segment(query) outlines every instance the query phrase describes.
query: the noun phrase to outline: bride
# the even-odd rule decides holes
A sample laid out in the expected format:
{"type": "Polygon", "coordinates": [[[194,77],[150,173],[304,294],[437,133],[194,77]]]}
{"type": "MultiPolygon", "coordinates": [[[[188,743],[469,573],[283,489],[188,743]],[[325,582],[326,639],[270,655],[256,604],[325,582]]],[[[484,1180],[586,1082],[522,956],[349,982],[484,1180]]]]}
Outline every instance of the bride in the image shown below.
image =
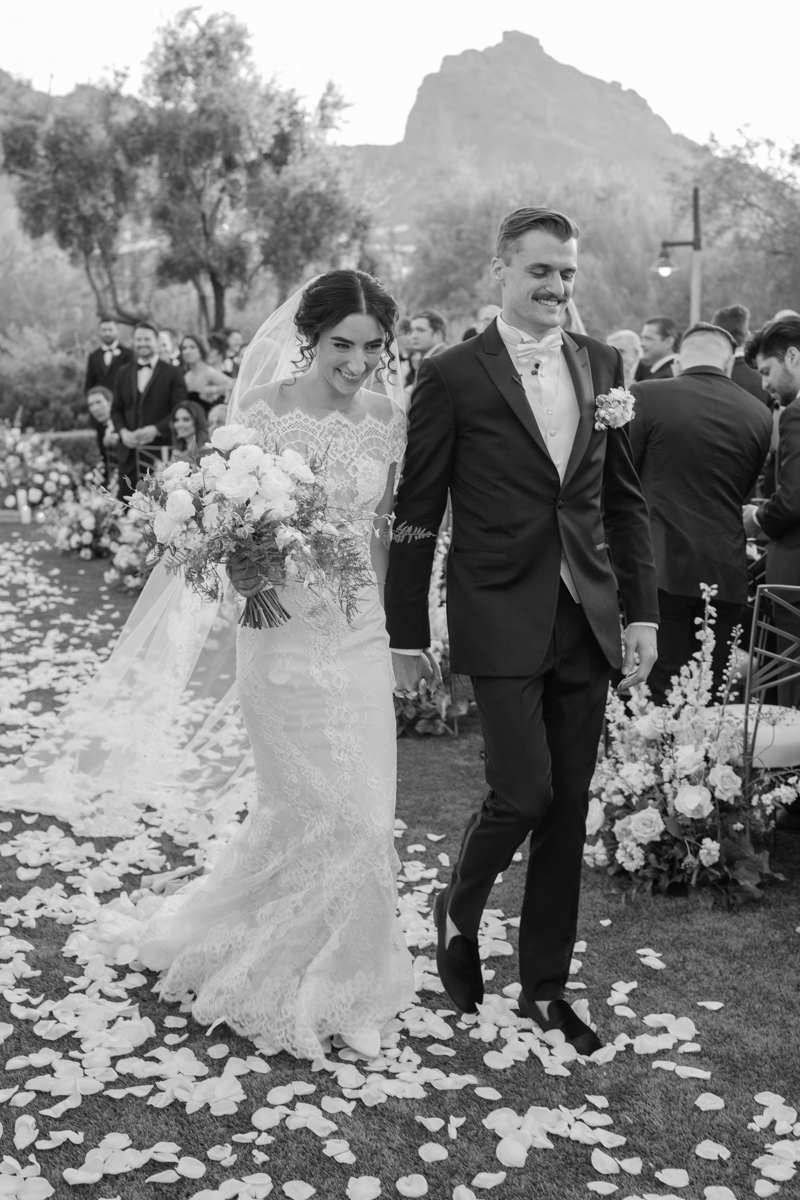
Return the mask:
{"type": "MultiPolygon", "coordinates": [[[[166,1001],[194,996],[193,1015],[204,1025],[220,1019],[271,1052],[282,1049],[313,1060],[326,1056],[335,1036],[369,1058],[379,1053],[381,1027],[414,999],[413,971],[397,915],[396,858],[393,838],[396,777],[396,748],[390,655],[382,608],[395,473],[405,446],[405,415],[391,398],[392,387],[369,391],[369,378],[390,373],[396,304],[377,279],[356,270],[335,270],[315,280],[267,322],[247,350],[227,420],[250,428],[269,451],[290,447],[322,460],[331,506],[358,510],[373,581],[360,595],[357,615],[350,626],[334,601],[326,603],[298,583],[283,587],[280,599],[292,619],[276,629],[237,631],[236,689],[255,764],[257,794],[246,819],[219,854],[211,872],[168,897],[147,895],[133,914],[110,906],[90,933],[108,947],[132,943],[140,963],[163,974],[158,988],[166,1001]]],[[[249,596],[263,585],[244,561],[233,561],[228,571],[238,592],[249,596]]]]}

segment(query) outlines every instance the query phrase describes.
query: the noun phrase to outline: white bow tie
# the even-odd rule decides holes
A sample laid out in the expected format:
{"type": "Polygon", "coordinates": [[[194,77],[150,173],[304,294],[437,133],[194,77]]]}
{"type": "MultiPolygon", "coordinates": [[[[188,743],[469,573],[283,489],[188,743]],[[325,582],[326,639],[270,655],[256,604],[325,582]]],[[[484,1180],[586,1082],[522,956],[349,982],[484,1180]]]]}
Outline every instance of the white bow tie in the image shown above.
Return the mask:
{"type": "Polygon", "coordinates": [[[526,340],[517,344],[515,351],[518,363],[525,366],[529,362],[543,363],[545,360],[554,358],[560,353],[562,346],[562,330],[558,327],[548,334],[540,341],[526,340]]]}

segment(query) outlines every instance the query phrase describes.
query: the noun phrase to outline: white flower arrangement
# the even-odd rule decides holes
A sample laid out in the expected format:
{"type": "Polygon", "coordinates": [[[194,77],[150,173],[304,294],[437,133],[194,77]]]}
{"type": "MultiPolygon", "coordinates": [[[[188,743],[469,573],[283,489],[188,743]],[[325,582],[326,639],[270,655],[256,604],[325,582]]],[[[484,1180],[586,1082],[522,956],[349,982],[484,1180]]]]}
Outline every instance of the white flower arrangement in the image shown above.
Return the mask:
{"type": "Polygon", "coordinates": [[[634,410],[635,400],[631,392],[623,387],[614,387],[606,394],[596,396],[595,429],[599,430],[620,428],[629,423],[635,416],[634,410]]]}
{"type": "Polygon", "coordinates": [[[39,515],[64,500],[74,498],[77,476],[74,466],[52,447],[45,435],[28,430],[24,431],[18,425],[0,420],[0,505],[8,511],[20,508],[20,502],[27,505],[39,515]]]}
{"type": "Polygon", "coordinates": [[[761,898],[763,881],[772,874],[766,850],[754,848],[752,837],[768,831],[776,806],[793,802],[800,793],[798,777],[757,771],[746,791],[741,767],[742,721],[727,708],[728,686],[716,705],[711,692],[711,660],[714,644],[713,589],[707,588],[705,619],[698,633],[700,648],[675,680],[664,707],[656,708],[641,688],[626,703],[612,690],[608,699],[606,748],[592,780],[584,860],[613,874],[626,873],[634,889],[687,890],[705,904],[738,902],[761,898]]]}

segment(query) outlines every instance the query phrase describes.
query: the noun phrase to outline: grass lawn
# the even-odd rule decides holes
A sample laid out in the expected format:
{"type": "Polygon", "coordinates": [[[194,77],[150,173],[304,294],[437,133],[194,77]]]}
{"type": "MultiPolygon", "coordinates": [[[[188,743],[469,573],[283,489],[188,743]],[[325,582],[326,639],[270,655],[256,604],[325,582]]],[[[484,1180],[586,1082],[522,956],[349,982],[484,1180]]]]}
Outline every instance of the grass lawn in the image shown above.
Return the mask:
{"type": "MultiPolygon", "coordinates": [[[[449,1015],[451,1039],[400,1035],[399,1048],[409,1047],[425,1066],[478,1079],[457,1090],[438,1090],[426,1081],[424,1098],[394,1098],[330,1116],[338,1128],[327,1136],[347,1140],[356,1162],[345,1164],[323,1154],[325,1140],[307,1128],[274,1127],[259,1143],[233,1140],[255,1132],[250,1115],[265,1106],[270,1089],[300,1080],[316,1088],[298,1099],[313,1104],[344,1095],[335,1075],[281,1055],[269,1059],[269,1074],[253,1070],[239,1078],[245,1095],[235,1114],[213,1117],[207,1107],[188,1115],[179,1101],[157,1109],[144,1097],[109,1098],[106,1091],[143,1082],[129,1075],[103,1080],[104,1088],[58,1118],[37,1115],[62,1098],[34,1090],[22,1108],[5,1091],[1,1152],[25,1167],[32,1153],[58,1197],[74,1193],[95,1200],[133,1200],[150,1195],[183,1198],[236,1194],[219,1188],[221,1182],[267,1172],[279,1197],[287,1181],[307,1181],[321,1197],[345,1197],[350,1177],[377,1176],[384,1196],[396,1196],[399,1177],[424,1174],[432,1200],[448,1200],[480,1172],[508,1172],[492,1191],[473,1191],[502,1200],[573,1200],[590,1195],[588,1181],[611,1180],[618,1198],[674,1195],[703,1200],[705,1188],[726,1185],[738,1200],[753,1196],[758,1172],[749,1164],[777,1137],[774,1126],[764,1130],[749,1127],[763,1108],[753,1097],[762,1092],[778,1093],[790,1106],[800,1101],[798,962],[800,911],[800,840],[782,836],[777,843],[773,863],[788,879],[770,887],[762,903],[729,913],[677,899],[627,898],[604,873],[586,872],[578,938],[586,943],[574,981],[582,982],[602,1037],[658,1033],[641,1021],[648,1013],[690,1017],[697,1026],[698,1053],[635,1054],[629,1046],[606,1065],[572,1063],[568,1077],[546,1075],[537,1057],[498,1071],[486,1065],[483,1056],[503,1043],[477,1041],[449,1015]],[[530,1149],[524,1168],[502,1167],[495,1155],[498,1137],[481,1123],[492,1110],[506,1106],[522,1116],[531,1106],[577,1110],[588,1096],[608,1098],[609,1129],[627,1140],[610,1154],[619,1159],[642,1158],[642,1174],[601,1175],[590,1162],[594,1146],[553,1135],[553,1148],[530,1149]],[[87,1151],[112,1131],[127,1134],[139,1150],[170,1141],[207,1165],[203,1178],[147,1183],[147,1177],[175,1165],[165,1160],[72,1189],[62,1176],[65,1168],[82,1166],[87,1151]],[[68,1140],[56,1148],[14,1147],[15,1121],[34,1116],[41,1141],[53,1129],[85,1134],[80,1146],[68,1140]],[[616,981],[637,982],[628,1000],[635,1017],[618,1016],[605,1002],[616,981]],[[711,1079],[682,1078],[652,1065],[655,1058],[709,1070],[711,1079]],[[446,1128],[430,1133],[415,1117],[465,1118],[452,1139],[446,1128]],[[728,1161],[708,1161],[693,1152],[705,1138],[731,1151],[728,1161]],[[665,1168],[686,1168],[689,1186],[660,1182],[654,1175],[665,1168]],[[693,1102],[702,1091],[722,1096],[725,1108],[702,1112],[693,1102]],[[431,1141],[447,1148],[447,1158],[424,1163],[417,1148],[431,1141]],[[666,968],[659,971],[641,964],[637,949],[660,951],[666,968]],[[207,1157],[209,1148],[229,1144],[237,1157],[228,1166],[207,1157]],[[480,1099],[474,1087],[496,1088],[501,1100],[480,1099]],[[452,1057],[430,1052],[437,1040],[456,1052],[452,1057]],[[723,1002],[719,1012],[697,1007],[704,1000],[723,1002]]],[[[58,824],[49,818],[0,813],[2,906],[11,934],[34,945],[22,958],[38,975],[6,983],[0,1010],[3,1062],[49,1049],[81,1061],[80,1041],[67,1035],[51,1042],[36,1034],[27,1013],[41,999],[65,996],[82,969],[60,951],[75,926],[41,916],[30,926],[15,924],[13,897],[65,883],[65,873],[46,863],[34,881],[17,876],[22,865],[9,844],[19,833],[58,824]]],[[[421,862],[447,879],[445,855],[455,858],[464,821],[483,793],[480,737],[469,720],[460,738],[400,740],[398,815],[408,826],[397,843],[402,861],[421,862]]],[[[24,670],[32,645],[23,586],[34,574],[56,582],[61,595],[47,595],[37,609],[37,641],[65,615],[78,622],[93,653],[103,652],[110,634],[101,625],[122,623],[130,598],[99,590],[104,564],[54,556],[36,546],[34,533],[26,543],[40,566],[23,579],[18,568],[0,578],[0,608],[18,658],[5,664],[12,681],[24,670]]],[[[144,1056],[174,1034],[217,1076],[229,1058],[253,1055],[253,1046],[220,1025],[209,1035],[192,1021],[177,1031],[164,1023],[178,1011],[154,1000],[153,977],[122,994],[155,1024],[156,1033],[132,1053],[144,1056]],[[208,1051],[221,1044],[229,1048],[217,1058],[208,1051]]],[[[524,856],[497,886],[490,904],[509,918],[518,914],[525,869],[524,856]]],[[[515,981],[515,956],[490,956],[485,965],[496,973],[486,989],[496,993],[515,981]]],[[[5,1072],[0,1087],[10,1089],[52,1069],[36,1063],[5,1072]]],[[[450,1009],[446,997],[423,990],[418,1002],[435,1012],[450,1009]]],[[[0,571],[5,547],[20,547],[11,527],[0,527],[0,571]]],[[[54,691],[43,685],[32,699],[52,708],[54,691]]],[[[781,1186],[780,1197],[796,1195],[797,1177],[781,1186]]],[[[423,895],[411,881],[402,890],[419,903],[423,895]]],[[[138,875],[128,874],[125,887],[138,887],[138,875]]],[[[175,846],[163,849],[175,864],[175,846]]],[[[0,1167],[0,1197],[7,1193],[0,1167]]],[[[432,945],[417,952],[432,957],[432,945]]]]}

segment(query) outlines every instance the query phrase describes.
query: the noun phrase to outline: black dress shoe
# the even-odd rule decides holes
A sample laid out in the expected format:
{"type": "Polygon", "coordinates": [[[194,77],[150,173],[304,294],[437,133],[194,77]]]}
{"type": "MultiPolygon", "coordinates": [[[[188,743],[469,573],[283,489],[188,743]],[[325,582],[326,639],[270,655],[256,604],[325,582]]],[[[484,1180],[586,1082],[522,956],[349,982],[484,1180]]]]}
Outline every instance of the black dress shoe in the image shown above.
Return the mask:
{"type": "Polygon", "coordinates": [[[450,1000],[460,1013],[476,1013],[478,1004],[483,1002],[484,990],[479,952],[477,943],[460,934],[454,936],[446,946],[446,933],[447,911],[444,891],[438,894],[434,903],[433,913],[438,936],[437,947],[437,963],[440,979],[450,1000]]]}
{"type": "Polygon", "coordinates": [[[532,1020],[545,1032],[557,1029],[562,1031],[567,1042],[573,1045],[579,1055],[589,1056],[604,1045],[594,1031],[580,1019],[566,1000],[556,999],[548,1001],[548,1018],[542,1017],[536,1004],[521,993],[519,997],[519,1007],[520,1015],[532,1020]]]}

